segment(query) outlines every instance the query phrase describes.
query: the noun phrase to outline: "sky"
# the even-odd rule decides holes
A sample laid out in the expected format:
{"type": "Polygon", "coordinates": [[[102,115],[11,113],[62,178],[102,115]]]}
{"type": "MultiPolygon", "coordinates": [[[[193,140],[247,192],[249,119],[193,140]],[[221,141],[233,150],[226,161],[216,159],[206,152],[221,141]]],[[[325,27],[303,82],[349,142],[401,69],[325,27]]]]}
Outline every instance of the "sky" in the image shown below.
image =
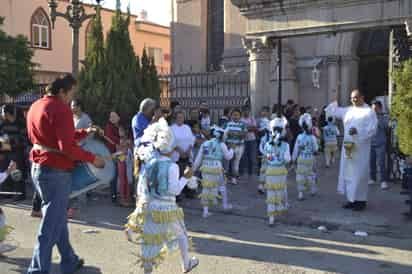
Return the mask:
{"type": "MultiPolygon", "coordinates": [[[[122,10],[126,11],[129,4],[130,3],[131,12],[134,14],[139,14],[142,9],[146,10],[148,13],[148,19],[149,21],[163,25],[169,25],[171,20],[170,12],[171,10],[171,0],[121,0],[122,10]]],[[[116,0],[102,0],[103,6],[109,8],[115,8],[116,0]]],[[[95,0],[83,0],[83,2],[88,3],[96,3],[95,0]]]]}

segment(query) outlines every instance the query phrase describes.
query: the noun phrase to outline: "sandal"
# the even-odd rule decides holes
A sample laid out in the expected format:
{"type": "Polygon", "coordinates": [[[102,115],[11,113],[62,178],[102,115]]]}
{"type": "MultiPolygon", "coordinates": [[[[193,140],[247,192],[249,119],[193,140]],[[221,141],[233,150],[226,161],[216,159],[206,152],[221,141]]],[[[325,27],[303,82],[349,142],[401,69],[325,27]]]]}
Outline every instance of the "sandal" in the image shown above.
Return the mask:
{"type": "Polygon", "coordinates": [[[189,262],[188,269],[187,267],[184,271],[184,273],[188,273],[196,267],[198,266],[199,262],[199,261],[196,257],[192,257],[189,262]]]}

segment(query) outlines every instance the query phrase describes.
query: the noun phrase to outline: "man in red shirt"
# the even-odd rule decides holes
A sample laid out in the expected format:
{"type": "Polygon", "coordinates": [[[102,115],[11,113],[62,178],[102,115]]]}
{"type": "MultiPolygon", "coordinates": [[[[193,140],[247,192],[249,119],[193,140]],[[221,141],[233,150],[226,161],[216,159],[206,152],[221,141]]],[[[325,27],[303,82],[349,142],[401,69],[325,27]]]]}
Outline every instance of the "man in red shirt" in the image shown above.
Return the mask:
{"type": "Polygon", "coordinates": [[[89,162],[100,168],[104,167],[104,159],[81,149],[76,142],[85,137],[93,130],[75,131],[71,110],[69,105],[75,94],[74,88],[76,81],[70,74],[64,77],[56,79],[51,85],[46,96],[33,103],[27,115],[27,125],[28,135],[33,147],[30,156],[32,163],[32,176],[33,182],[42,200],[42,209],[43,217],[37,238],[37,244],[35,248],[31,264],[28,271],[29,274],[46,274],[50,272],[52,251],[54,244],[58,247],[61,257],[61,273],[66,274],[71,274],[82,268],[84,261],[76,255],[70,243],[69,238],[67,220],[67,210],[72,178],[71,171],[75,166],[75,161],[89,162]]]}

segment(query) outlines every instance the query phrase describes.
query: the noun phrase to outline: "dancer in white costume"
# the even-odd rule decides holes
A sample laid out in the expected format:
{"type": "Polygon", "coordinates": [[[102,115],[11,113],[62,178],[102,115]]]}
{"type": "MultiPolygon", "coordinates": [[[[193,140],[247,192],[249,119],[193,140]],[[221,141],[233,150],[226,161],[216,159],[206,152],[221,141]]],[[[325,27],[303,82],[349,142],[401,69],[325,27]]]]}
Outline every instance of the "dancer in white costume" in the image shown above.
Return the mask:
{"type": "Polygon", "coordinates": [[[265,176],[265,187],[267,195],[266,203],[267,205],[267,215],[269,218],[269,224],[271,227],[274,223],[275,217],[280,215],[286,211],[288,207],[287,182],[287,176],[288,172],[286,166],[290,162],[291,158],[289,144],[281,139],[285,136],[286,130],[285,131],[286,123],[282,118],[275,118],[270,122],[271,134],[270,140],[264,145],[263,154],[266,163],[265,176]]]}
{"type": "Polygon", "coordinates": [[[296,141],[292,157],[294,162],[297,162],[296,178],[298,193],[298,200],[304,200],[304,192],[310,189],[312,195],[317,194],[316,175],[314,169],[315,153],[317,153],[319,148],[318,143],[315,136],[311,135],[312,123],[312,119],[310,114],[306,113],[300,116],[299,123],[300,127],[303,129],[303,133],[299,134],[296,141]]]}
{"type": "Polygon", "coordinates": [[[210,215],[208,210],[210,205],[217,205],[218,201],[219,191],[222,196],[223,209],[228,210],[232,208],[232,205],[228,203],[227,190],[224,175],[223,160],[231,160],[234,155],[233,150],[228,148],[223,141],[225,131],[221,128],[214,126],[212,129],[213,135],[216,137],[203,143],[198,153],[193,167],[195,172],[199,167],[202,175],[202,192],[200,195],[201,203],[203,206],[203,218],[206,218],[210,215]]]}
{"type": "Polygon", "coordinates": [[[146,164],[144,174],[145,180],[142,181],[141,191],[147,194],[144,200],[140,201],[143,211],[142,231],[140,235],[141,241],[141,251],[140,260],[144,269],[145,274],[152,273],[153,269],[163,261],[169,252],[179,249],[182,257],[182,270],[185,274],[197,266],[199,262],[196,257],[189,258],[189,240],[184,223],[184,219],[183,210],[176,203],[176,196],[180,193],[187,183],[193,173],[191,169],[187,169],[183,177],[179,178],[179,168],[170,158],[175,148],[175,140],[173,134],[166,121],[162,117],[158,122],[149,127],[144,133],[153,144],[153,147],[159,152],[159,156],[155,157],[146,164]]]}

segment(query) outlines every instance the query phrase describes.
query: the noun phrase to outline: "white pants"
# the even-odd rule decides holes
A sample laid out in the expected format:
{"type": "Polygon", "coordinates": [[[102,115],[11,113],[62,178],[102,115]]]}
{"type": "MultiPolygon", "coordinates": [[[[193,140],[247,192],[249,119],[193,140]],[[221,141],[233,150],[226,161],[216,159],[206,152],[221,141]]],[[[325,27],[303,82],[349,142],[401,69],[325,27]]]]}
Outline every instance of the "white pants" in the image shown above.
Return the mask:
{"type": "Polygon", "coordinates": [[[233,148],[234,152],[234,155],[231,161],[230,160],[231,170],[232,176],[239,176],[239,170],[240,162],[244,152],[245,146],[243,145],[237,145],[233,148]]]}

